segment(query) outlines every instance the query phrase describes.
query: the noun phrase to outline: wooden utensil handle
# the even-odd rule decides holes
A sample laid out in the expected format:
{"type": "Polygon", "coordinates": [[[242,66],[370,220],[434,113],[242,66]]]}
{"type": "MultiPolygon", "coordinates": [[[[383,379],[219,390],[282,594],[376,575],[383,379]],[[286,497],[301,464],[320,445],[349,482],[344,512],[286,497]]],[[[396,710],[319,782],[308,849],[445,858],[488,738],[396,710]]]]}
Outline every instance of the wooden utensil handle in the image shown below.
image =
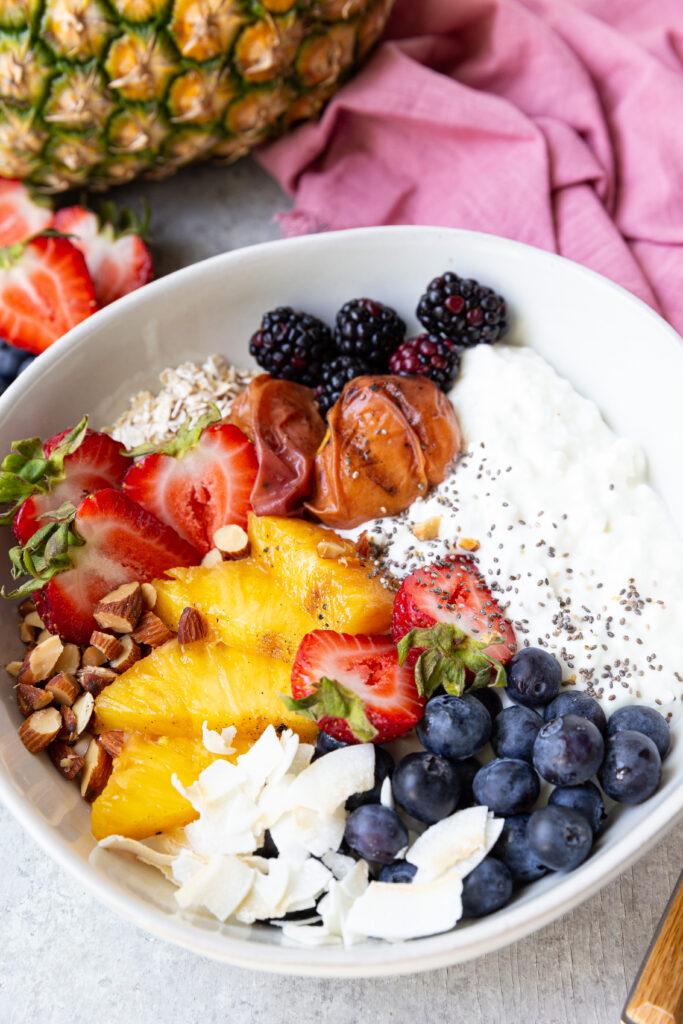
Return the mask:
{"type": "Polygon", "coordinates": [[[622,1016],[623,1024],[683,1024],[683,873],[666,908],[637,978],[633,986],[622,1016]]]}

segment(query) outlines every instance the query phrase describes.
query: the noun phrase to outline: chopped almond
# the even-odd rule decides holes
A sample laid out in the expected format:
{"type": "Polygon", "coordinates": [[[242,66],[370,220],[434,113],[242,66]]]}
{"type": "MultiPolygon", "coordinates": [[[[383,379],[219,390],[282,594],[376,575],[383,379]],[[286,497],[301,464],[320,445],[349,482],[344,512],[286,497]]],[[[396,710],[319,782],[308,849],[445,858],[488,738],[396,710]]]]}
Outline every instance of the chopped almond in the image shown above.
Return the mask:
{"type": "Polygon", "coordinates": [[[62,719],[59,710],[52,706],[36,711],[26,718],[19,730],[19,736],[22,742],[29,752],[36,754],[45,749],[58,734],[62,726],[62,719]]]}
{"type": "Polygon", "coordinates": [[[182,611],[179,621],[178,628],[178,640],[181,645],[204,639],[208,636],[208,625],[203,615],[195,607],[189,606],[182,611]]]}
{"type": "Polygon", "coordinates": [[[203,556],[201,563],[202,567],[213,568],[223,563],[223,556],[218,548],[212,548],[203,556]]]}
{"type": "Polygon", "coordinates": [[[140,648],[130,635],[123,635],[120,640],[122,649],[118,657],[111,659],[109,663],[112,670],[119,674],[123,673],[140,659],[140,648]]]}
{"type": "Polygon", "coordinates": [[[48,751],[49,755],[55,766],[67,780],[73,780],[78,773],[82,768],[84,760],[73,748],[63,741],[57,740],[49,744],[48,751]]]}
{"type": "Polygon", "coordinates": [[[366,559],[369,557],[370,549],[369,539],[367,530],[361,533],[357,539],[355,544],[356,554],[359,559],[366,559]]]}
{"type": "Polygon", "coordinates": [[[75,674],[80,666],[81,653],[79,648],[76,644],[70,643],[66,643],[54,667],[55,672],[65,672],[69,674],[75,674]]]}
{"type": "Polygon", "coordinates": [[[41,688],[30,684],[20,683],[16,688],[16,696],[19,709],[26,718],[35,711],[43,709],[53,702],[53,695],[41,688]]]}
{"type": "Polygon", "coordinates": [[[471,538],[461,538],[458,543],[460,548],[470,552],[477,551],[480,547],[480,543],[478,540],[471,538]]]}
{"type": "Polygon", "coordinates": [[[134,630],[141,615],[143,603],[141,583],[137,582],[130,582],[119,587],[100,600],[95,606],[93,613],[95,620],[102,629],[109,629],[121,634],[129,633],[134,630]]]}
{"type": "Polygon", "coordinates": [[[155,607],[157,599],[157,592],[153,584],[145,582],[141,586],[143,605],[144,608],[151,610],[155,607]]]}
{"type": "Polygon", "coordinates": [[[118,757],[122,751],[125,741],[125,735],[123,731],[119,730],[113,730],[103,733],[101,733],[98,738],[100,743],[112,758],[118,757]]]}
{"type": "Polygon", "coordinates": [[[19,672],[18,678],[20,682],[34,684],[50,677],[57,661],[63,650],[63,645],[58,636],[51,636],[39,644],[28,653],[19,672]]]}
{"type": "Polygon", "coordinates": [[[36,610],[35,601],[30,597],[26,597],[21,603],[18,607],[19,615],[25,618],[27,615],[36,610]]]}
{"type": "Polygon", "coordinates": [[[10,661],[5,667],[8,674],[14,678],[17,678],[18,675],[23,663],[20,661],[10,661]]]}
{"type": "Polygon", "coordinates": [[[323,559],[330,560],[337,560],[348,551],[346,546],[338,540],[330,539],[331,540],[323,539],[317,543],[316,549],[318,556],[323,559]]]}
{"type": "Polygon", "coordinates": [[[52,694],[56,704],[72,706],[74,702],[81,693],[81,689],[76,680],[75,676],[67,673],[60,673],[55,676],[46,684],[45,691],[52,694]]]}
{"type": "Polygon", "coordinates": [[[441,520],[441,516],[435,516],[425,521],[412,526],[412,534],[420,541],[426,541],[438,539],[441,520]]]}
{"type": "Polygon", "coordinates": [[[146,644],[154,648],[159,647],[170,640],[175,636],[172,632],[158,616],[153,611],[145,611],[142,616],[135,631],[129,636],[139,644],[146,644]]]}
{"type": "Polygon", "coordinates": [[[72,707],[64,703],[60,708],[62,720],[62,727],[58,735],[58,739],[72,744],[78,738],[78,719],[72,707]]]}
{"type": "MultiPolygon", "coordinates": [[[[90,646],[88,650],[93,648],[99,651],[102,656],[102,660],[95,663],[101,664],[119,656],[123,649],[121,641],[113,635],[95,630],[90,637],[90,646]]],[[[86,665],[85,654],[84,654],[83,664],[86,665]]]]}
{"type": "Polygon", "coordinates": [[[213,537],[214,545],[223,556],[227,559],[236,559],[244,557],[248,554],[249,548],[249,540],[246,531],[239,525],[232,524],[223,526],[214,532],[213,537]]]}
{"type": "Polygon", "coordinates": [[[21,641],[25,644],[32,644],[35,640],[39,629],[29,625],[24,621],[19,625],[19,633],[21,641]]]}
{"type": "Polygon", "coordinates": [[[83,651],[81,662],[83,668],[98,667],[102,665],[108,660],[102,650],[92,644],[83,651]]]}
{"type": "Polygon", "coordinates": [[[115,672],[105,666],[95,667],[81,669],[78,675],[79,681],[83,689],[95,697],[117,677],[115,672]]]}
{"type": "Polygon", "coordinates": [[[97,739],[92,739],[85,754],[81,777],[81,794],[87,802],[92,802],[102,792],[108,780],[112,767],[112,761],[111,757],[97,739]]]}
{"type": "Polygon", "coordinates": [[[75,732],[78,737],[87,729],[92,719],[94,708],[94,698],[92,694],[88,692],[84,692],[74,703],[72,710],[75,716],[76,724],[75,732]]]}
{"type": "Polygon", "coordinates": [[[40,630],[45,629],[45,624],[38,612],[34,609],[27,614],[24,618],[24,624],[30,626],[34,627],[40,630]]]}

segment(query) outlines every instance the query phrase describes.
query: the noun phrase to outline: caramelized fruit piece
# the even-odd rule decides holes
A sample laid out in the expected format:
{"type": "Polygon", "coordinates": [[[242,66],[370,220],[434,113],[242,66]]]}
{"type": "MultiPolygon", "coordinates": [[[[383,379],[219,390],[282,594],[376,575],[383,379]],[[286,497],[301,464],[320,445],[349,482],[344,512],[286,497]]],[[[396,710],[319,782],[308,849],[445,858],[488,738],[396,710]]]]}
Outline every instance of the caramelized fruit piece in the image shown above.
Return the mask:
{"type": "Polygon", "coordinates": [[[349,633],[381,634],[389,630],[395,593],[381,584],[373,564],[355,557],[355,544],[322,527],[302,520],[273,517],[260,517],[250,514],[248,530],[253,558],[261,564],[281,587],[316,621],[316,628],[349,633]],[[339,553],[339,557],[321,557],[320,551],[333,546],[339,553]]]}
{"type": "Polygon", "coordinates": [[[279,693],[290,694],[290,666],[285,662],[202,640],[182,646],[175,639],[141,659],[101,693],[96,702],[96,724],[98,732],[119,729],[151,735],[200,737],[204,720],[212,730],[232,725],[253,742],[268,724],[289,726],[305,740],[313,739],[318,731],[312,723],[287,710],[279,698],[279,693]]]}
{"type": "Polygon", "coordinates": [[[300,608],[261,566],[251,558],[232,562],[224,562],[213,568],[199,567],[174,569],[167,574],[172,579],[155,581],[157,596],[155,611],[170,628],[177,630],[180,615],[186,606],[191,605],[199,609],[208,622],[210,639],[219,639],[230,645],[265,656],[292,662],[303,636],[318,627],[317,621],[300,608]]]}
{"type": "MultiPolygon", "coordinates": [[[[192,784],[203,770],[216,759],[216,755],[206,749],[201,740],[176,737],[147,738],[133,733],[126,741],[119,756],[114,759],[112,772],[104,790],[92,805],[91,824],[93,835],[98,841],[108,835],[120,835],[136,839],[143,839],[159,832],[166,832],[182,827],[197,817],[191,805],[173,786],[171,780],[174,773],[185,787],[192,784]]],[[[231,744],[236,752],[227,759],[232,760],[248,749],[249,742],[238,734],[231,744]]]]}

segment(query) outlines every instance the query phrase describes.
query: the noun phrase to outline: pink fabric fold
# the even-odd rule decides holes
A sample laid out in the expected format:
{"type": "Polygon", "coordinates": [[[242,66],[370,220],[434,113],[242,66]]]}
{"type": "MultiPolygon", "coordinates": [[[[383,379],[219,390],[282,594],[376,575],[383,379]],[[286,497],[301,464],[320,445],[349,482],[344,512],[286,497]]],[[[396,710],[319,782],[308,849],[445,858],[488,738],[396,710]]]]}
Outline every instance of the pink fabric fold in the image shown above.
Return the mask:
{"type": "Polygon", "coordinates": [[[683,333],[683,0],[397,0],[384,40],[361,72],[329,103],[322,118],[261,149],[257,157],[295,199],[294,210],[279,217],[286,235],[378,224],[431,224],[475,229],[514,238],[563,255],[593,268],[643,298],[683,333]]]}

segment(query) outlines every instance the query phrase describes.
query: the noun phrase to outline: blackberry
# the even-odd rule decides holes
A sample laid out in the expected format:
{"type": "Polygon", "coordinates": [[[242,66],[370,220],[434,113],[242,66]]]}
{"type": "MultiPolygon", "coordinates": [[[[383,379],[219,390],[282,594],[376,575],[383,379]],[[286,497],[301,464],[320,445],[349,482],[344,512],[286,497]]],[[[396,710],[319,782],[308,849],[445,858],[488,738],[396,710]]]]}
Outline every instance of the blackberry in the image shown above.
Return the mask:
{"type": "Polygon", "coordinates": [[[279,307],[263,314],[260,330],[253,335],[250,341],[250,352],[262,368],[274,377],[294,381],[314,388],[320,381],[323,367],[333,356],[335,349],[331,331],[324,323],[312,315],[287,307],[279,307]]]}
{"type": "Polygon", "coordinates": [[[405,340],[389,359],[390,373],[398,375],[421,375],[429,377],[443,390],[447,390],[459,371],[461,358],[460,351],[450,339],[432,334],[424,334],[417,337],[405,340]]]}
{"type": "Polygon", "coordinates": [[[361,360],[345,355],[341,355],[336,357],[322,367],[319,377],[319,382],[315,390],[316,397],[322,413],[326,413],[340,396],[342,390],[346,383],[356,377],[373,372],[373,368],[361,360]]]}
{"type": "Polygon", "coordinates": [[[508,329],[506,301],[491,289],[472,279],[463,279],[450,271],[431,281],[418,303],[416,315],[427,331],[450,338],[460,346],[472,346],[481,343],[492,343],[500,339],[508,329]]]}
{"type": "Polygon", "coordinates": [[[359,298],[348,301],[337,313],[334,334],[337,347],[342,354],[363,359],[369,366],[384,371],[390,354],[400,345],[405,335],[406,326],[404,322],[393,309],[369,298],[359,298]]]}

